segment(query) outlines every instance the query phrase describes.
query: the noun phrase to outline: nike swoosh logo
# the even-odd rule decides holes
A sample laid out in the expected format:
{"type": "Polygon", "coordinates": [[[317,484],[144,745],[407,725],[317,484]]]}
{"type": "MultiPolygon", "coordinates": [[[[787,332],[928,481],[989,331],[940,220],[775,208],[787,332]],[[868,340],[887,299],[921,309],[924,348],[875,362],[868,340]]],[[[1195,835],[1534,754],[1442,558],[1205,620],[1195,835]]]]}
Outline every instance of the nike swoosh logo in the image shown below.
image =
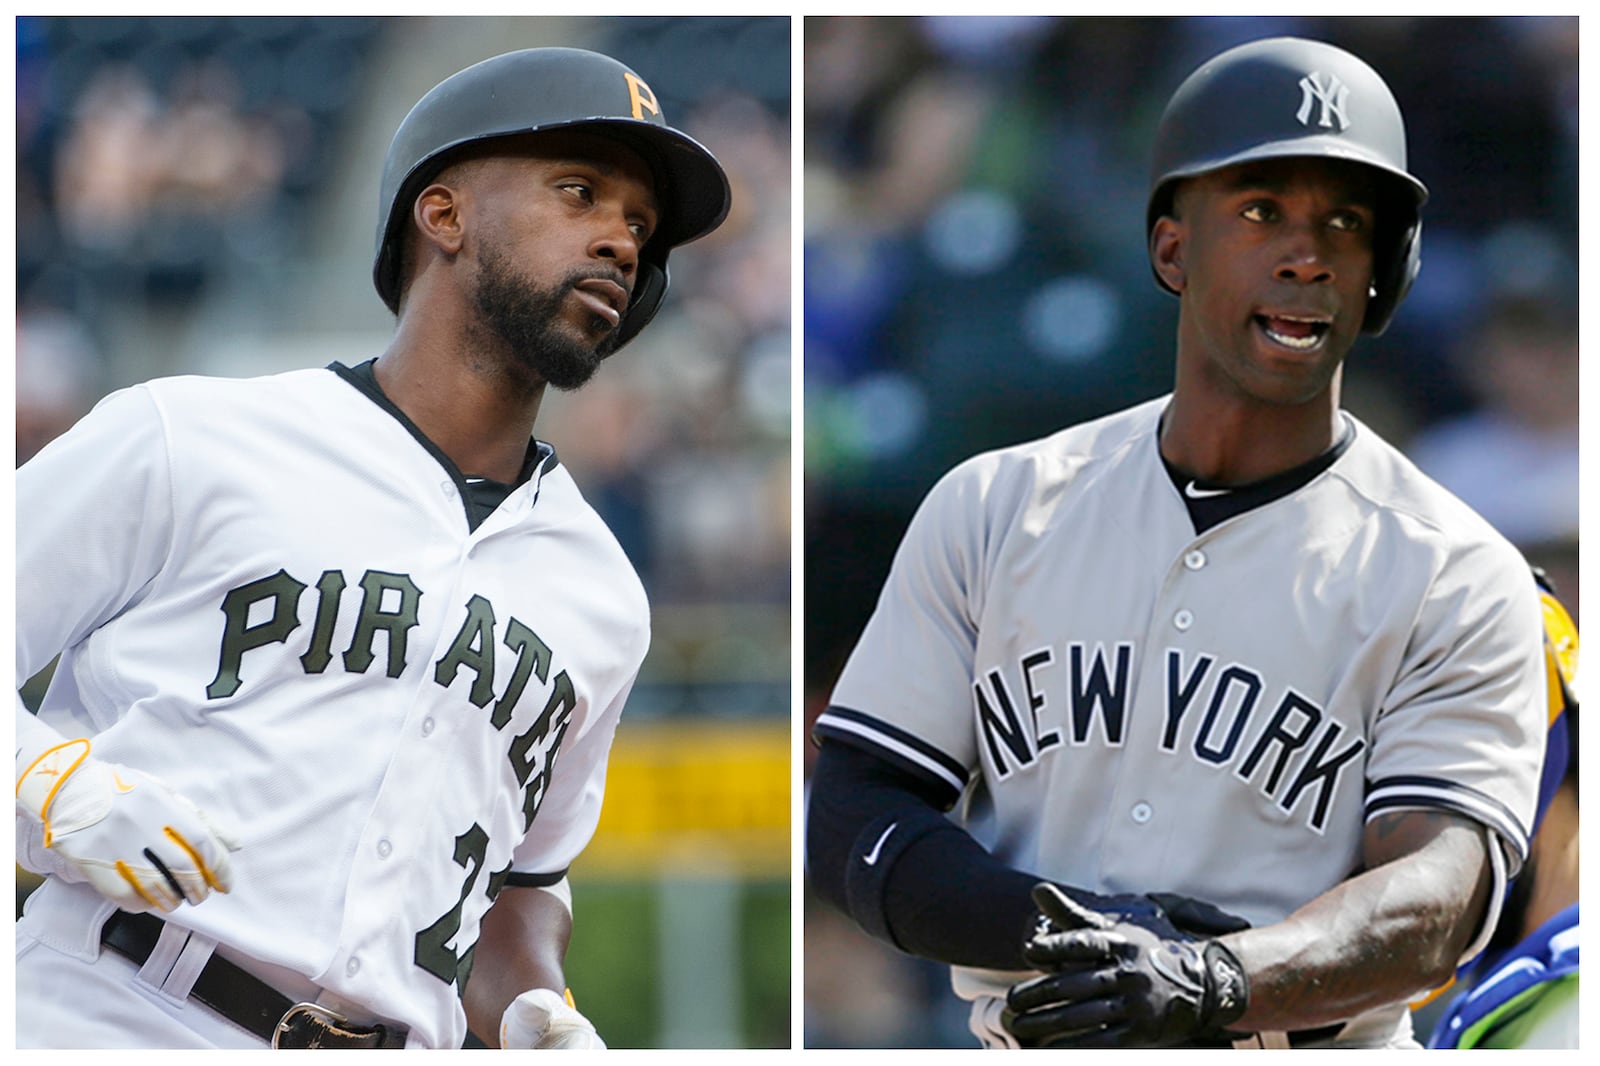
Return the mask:
{"type": "Polygon", "coordinates": [[[1198,488],[1195,481],[1191,480],[1184,488],[1184,494],[1191,499],[1200,499],[1224,495],[1230,493],[1232,489],[1202,489],[1198,488]]]}
{"type": "Polygon", "coordinates": [[[118,792],[125,794],[130,792],[134,789],[135,785],[125,784],[117,773],[113,772],[113,780],[118,792]]]}
{"type": "Polygon", "coordinates": [[[864,863],[869,866],[875,865],[881,852],[882,846],[898,825],[898,822],[894,822],[884,831],[868,854],[864,856],[864,863]]]}

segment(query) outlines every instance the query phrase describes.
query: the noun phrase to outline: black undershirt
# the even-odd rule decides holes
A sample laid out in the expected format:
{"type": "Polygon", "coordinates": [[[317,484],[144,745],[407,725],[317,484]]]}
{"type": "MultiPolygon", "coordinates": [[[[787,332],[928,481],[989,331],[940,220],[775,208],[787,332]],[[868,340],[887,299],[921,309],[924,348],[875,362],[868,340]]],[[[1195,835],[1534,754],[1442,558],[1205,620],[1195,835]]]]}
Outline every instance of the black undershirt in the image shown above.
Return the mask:
{"type": "Polygon", "coordinates": [[[365,394],[399,421],[441,464],[456,484],[462,499],[470,529],[474,530],[503,503],[514,490],[531,479],[540,464],[541,454],[537,441],[530,441],[518,478],[514,483],[506,483],[462,473],[455,465],[383,391],[376,378],[374,369],[376,358],[351,368],[334,362],[328,367],[365,394]]]}
{"type": "MultiPolygon", "coordinates": [[[[1345,428],[1339,439],[1331,448],[1306,463],[1270,477],[1243,485],[1225,485],[1200,479],[1174,465],[1161,454],[1161,462],[1187,508],[1197,534],[1233,517],[1291,494],[1324,472],[1347,451],[1354,438],[1354,427],[1347,416],[1340,415],[1345,428]]],[[[1159,453],[1159,431],[1156,445],[1159,453]]]]}

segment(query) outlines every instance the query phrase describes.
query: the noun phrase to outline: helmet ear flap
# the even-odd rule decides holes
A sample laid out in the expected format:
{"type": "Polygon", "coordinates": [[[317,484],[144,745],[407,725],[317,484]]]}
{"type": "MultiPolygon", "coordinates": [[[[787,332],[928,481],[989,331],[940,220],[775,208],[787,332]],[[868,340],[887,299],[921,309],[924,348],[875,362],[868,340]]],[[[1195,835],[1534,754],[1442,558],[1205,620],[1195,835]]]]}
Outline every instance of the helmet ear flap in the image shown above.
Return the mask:
{"type": "Polygon", "coordinates": [[[1378,218],[1374,249],[1372,292],[1362,324],[1362,332],[1375,336],[1382,334],[1418,276],[1420,269],[1421,220],[1415,200],[1406,187],[1392,179],[1380,180],[1376,209],[1378,218]]]}
{"type": "Polygon", "coordinates": [[[1374,294],[1368,304],[1362,327],[1364,333],[1375,336],[1382,334],[1420,272],[1420,221],[1414,221],[1400,233],[1395,248],[1375,251],[1373,288],[1374,294]]]}

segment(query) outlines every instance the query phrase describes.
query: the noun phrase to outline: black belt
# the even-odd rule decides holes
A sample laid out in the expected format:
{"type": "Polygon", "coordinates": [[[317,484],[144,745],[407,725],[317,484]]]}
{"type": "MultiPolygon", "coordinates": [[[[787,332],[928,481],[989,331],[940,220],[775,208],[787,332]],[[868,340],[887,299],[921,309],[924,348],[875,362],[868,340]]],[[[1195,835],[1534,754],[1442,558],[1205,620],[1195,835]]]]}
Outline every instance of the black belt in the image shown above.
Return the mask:
{"type": "MultiPolygon", "coordinates": [[[[370,1028],[350,1025],[342,1016],[314,1004],[294,1002],[229,961],[213,954],[203,967],[190,992],[190,997],[277,1048],[301,1049],[324,1048],[395,1049],[404,1047],[405,1031],[379,1024],[370,1028]]],[[[165,924],[153,915],[117,911],[105,922],[100,941],[138,965],[143,965],[154,951],[165,924]]]]}

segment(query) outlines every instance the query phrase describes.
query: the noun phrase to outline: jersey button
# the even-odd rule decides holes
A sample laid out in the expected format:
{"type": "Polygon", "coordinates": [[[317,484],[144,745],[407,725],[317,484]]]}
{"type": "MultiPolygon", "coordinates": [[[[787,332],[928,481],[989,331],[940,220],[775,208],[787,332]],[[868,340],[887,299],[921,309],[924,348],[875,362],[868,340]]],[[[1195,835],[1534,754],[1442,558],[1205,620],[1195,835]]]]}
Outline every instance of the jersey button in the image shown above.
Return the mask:
{"type": "Polygon", "coordinates": [[[440,483],[441,493],[447,498],[452,498],[455,494],[455,487],[452,481],[447,480],[440,483]]]}
{"type": "Polygon", "coordinates": [[[391,842],[387,839],[380,839],[377,844],[376,849],[379,857],[385,859],[389,857],[393,850],[391,842]]]}
{"type": "Polygon", "coordinates": [[[1173,619],[1173,624],[1179,631],[1185,631],[1190,628],[1193,622],[1193,616],[1191,612],[1186,609],[1177,612],[1173,619]]]}
{"type": "Polygon", "coordinates": [[[1188,552],[1184,559],[1184,563],[1187,568],[1192,571],[1197,571],[1205,566],[1207,560],[1205,554],[1201,551],[1196,550],[1188,552]]]}
{"type": "Polygon", "coordinates": [[[423,737],[429,737],[434,730],[435,726],[433,717],[427,717],[421,722],[420,730],[423,737]]]}
{"type": "Polygon", "coordinates": [[[359,958],[355,957],[351,957],[347,962],[345,968],[347,975],[353,977],[359,972],[361,965],[359,958]]]}
{"type": "Polygon", "coordinates": [[[1130,815],[1134,822],[1141,825],[1148,823],[1151,819],[1153,815],[1153,809],[1148,803],[1142,802],[1138,802],[1131,808],[1130,815]]]}

